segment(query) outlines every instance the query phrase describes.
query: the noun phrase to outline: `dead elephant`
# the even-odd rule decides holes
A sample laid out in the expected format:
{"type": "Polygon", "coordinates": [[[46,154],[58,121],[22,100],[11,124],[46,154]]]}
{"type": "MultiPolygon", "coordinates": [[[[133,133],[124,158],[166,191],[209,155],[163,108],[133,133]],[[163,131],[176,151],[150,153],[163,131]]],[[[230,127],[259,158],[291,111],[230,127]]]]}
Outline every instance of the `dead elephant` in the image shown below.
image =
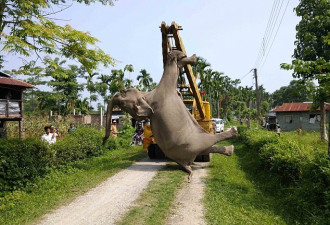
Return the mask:
{"type": "Polygon", "coordinates": [[[233,152],[234,146],[215,146],[214,144],[223,140],[235,137],[237,136],[237,129],[234,127],[229,130],[219,134],[211,134],[205,131],[190,114],[176,90],[179,73],[180,68],[188,64],[194,64],[197,56],[187,57],[180,51],[175,50],[168,54],[162,78],[157,87],[152,92],[142,92],[133,88],[128,89],[116,94],[109,102],[107,110],[106,129],[106,134],[104,138],[104,143],[110,135],[111,113],[114,105],[118,105],[122,110],[128,112],[135,120],[140,121],[149,117],[153,134],[159,146],[168,158],[172,159],[180,165],[189,173],[188,180],[190,182],[192,175],[191,165],[197,156],[201,154],[214,153],[218,153],[230,156],[233,152]]]}

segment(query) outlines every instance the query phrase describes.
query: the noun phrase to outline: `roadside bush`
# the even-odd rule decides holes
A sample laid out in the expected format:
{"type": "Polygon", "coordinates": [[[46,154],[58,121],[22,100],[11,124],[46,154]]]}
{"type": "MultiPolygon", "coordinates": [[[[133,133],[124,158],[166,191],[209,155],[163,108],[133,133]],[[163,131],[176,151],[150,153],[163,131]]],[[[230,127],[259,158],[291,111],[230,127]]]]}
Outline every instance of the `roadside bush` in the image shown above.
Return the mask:
{"type": "Polygon", "coordinates": [[[17,190],[18,189],[25,186],[28,182],[46,174],[52,166],[54,155],[49,146],[45,143],[40,140],[30,139],[23,140],[17,139],[0,139],[0,192],[17,190]]]}
{"type": "Polygon", "coordinates": [[[272,172],[276,173],[280,178],[283,185],[289,186],[292,191],[289,198],[291,198],[290,202],[294,202],[294,207],[298,209],[309,210],[318,208],[325,216],[321,218],[329,218],[330,214],[330,158],[327,154],[326,144],[319,141],[317,133],[309,132],[305,132],[299,135],[296,132],[284,133],[279,137],[273,132],[261,130],[248,130],[244,128],[239,128],[239,138],[246,146],[246,150],[254,153],[257,157],[258,164],[260,164],[265,168],[272,172]]]}
{"type": "Polygon", "coordinates": [[[55,154],[55,164],[57,165],[64,164],[68,162],[74,161],[89,157],[96,156],[103,154],[102,137],[103,137],[101,132],[97,130],[88,128],[80,128],[68,135],[64,138],[62,140],[60,139],[53,145],[51,147],[55,154]]]}
{"type": "MultiPolygon", "coordinates": [[[[109,137],[105,145],[105,148],[108,150],[118,149],[119,148],[126,149],[130,147],[130,143],[134,132],[135,131],[133,127],[129,124],[127,123],[118,131],[119,133],[116,138],[109,137]]],[[[103,133],[102,135],[104,135],[103,133]]]]}
{"type": "Polygon", "coordinates": [[[301,153],[303,152],[296,142],[278,138],[276,141],[269,142],[265,144],[260,148],[259,155],[265,164],[271,171],[276,173],[280,175],[282,179],[282,181],[287,182],[296,181],[302,178],[302,174],[306,163],[308,159],[301,153]]]}
{"type": "Polygon", "coordinates": [[[58,138],[56,144],[50,145],[38,139],[27,139],[23,140],[17,139],[0,139],[0,198],[2,193],[10,191],[18,190],[27,186],[27,184],[32,182],[38,178],[45,176],[52,168],[64,165],[69,162],[80,160],[85,158],[98,156],[104,154],[104,151],[130,147],[130,141],[134,129],[126,125],[121,131],[119,137],[115,139],[110,137],[104,147],[102,143],[104,132],[89,128],[80,128],[62,138],[58,138]]]}

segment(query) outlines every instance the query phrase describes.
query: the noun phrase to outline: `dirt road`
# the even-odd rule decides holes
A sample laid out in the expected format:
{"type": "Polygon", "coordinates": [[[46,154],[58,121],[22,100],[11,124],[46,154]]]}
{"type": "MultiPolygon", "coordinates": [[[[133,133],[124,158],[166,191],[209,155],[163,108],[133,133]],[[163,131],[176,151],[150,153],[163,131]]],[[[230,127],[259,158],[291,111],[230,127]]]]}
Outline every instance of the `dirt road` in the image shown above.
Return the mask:
{"type": "Polygon", "coordinates": [[[111,177],[100,185],[79,197],[71,203],[65,206],[63,206],[51,213],[45,215],[39,224],[42,225],[92,225],[114,224],[115,221],[127,212],[128,208],[134,200],[136,200],[140,194],[146,187],[150,180],[152,179],[159,169],[166,165],[166,162],[153,162],[146,158],[111,177]]]}
{"type": "Polygon", "coordinates": [[[205,184],[204,180],[207,175],[207,170],[209,163],[202,163],[198,162],[193,167],[193,177],[191,183],[186,183],[184,187],[180,190],[174,202],[174,207],[173,212],[169,217],[166,222],[167,225],[205,225],[206,223],[204,220],[204,210],[203,203],[201,202],[204,196],[204,192],[205,184]]]}

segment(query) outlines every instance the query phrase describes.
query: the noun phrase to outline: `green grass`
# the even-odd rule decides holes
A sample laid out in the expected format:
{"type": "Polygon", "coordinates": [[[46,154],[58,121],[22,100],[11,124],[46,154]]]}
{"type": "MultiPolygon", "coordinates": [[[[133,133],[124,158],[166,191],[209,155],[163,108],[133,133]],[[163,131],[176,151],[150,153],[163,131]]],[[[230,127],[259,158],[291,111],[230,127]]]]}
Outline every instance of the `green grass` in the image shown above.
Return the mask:
{"type": "Polygon", "coordinates": [[[184,183],[187,173],[181,170],[179,166],[173,163],[169,163],[164,169],[160,170],[157,174],[149,184],[147,188],[143,193],[136,201],[134,205],[123,218],[121,221],[117,221],[116,225],[126,225],[130,224],[139,225],[147,225],[164,224],[165,221],[170,212],[170,209],[175,196],[178,190],[184,183]]]}
{"type": "MultiPolygon", "coordinates": [[[[265,194],[255,182],[247,177],[247,175],[242,167],[239,157],[242,155],[237,156],[237,152],[243,151],[243,146],[238,143],[234,143],[236,154],[230,157],[226,157],[218,154],[213,154],[210,166],[211,170],[207,179],[207,186],[204,201],[206,208],[206,217],[208,224],[282,224],[286,224],[286,223],[276,210],[280,210],[280,206],[276,205],[276,198],[265,194]]],[[[227,141],[220,144],[224,145],[228,145],[232,143],[227,141]]],[[[247,162],[252,159],[245,159],[247,162]]]]}
{"type": "Polygon", "coordinates": [[[109,177],[140,159],[146,156],[141,150],[141,147],[135,147],[127,150],[122,149],[107,152],[103,155],[99,157],[91,158],[73,163],[67,165],[58,170],[54,170],[43,179],[41,179],[31,184],[23,191],[17,191],[13,193],[5,195],[0,201],[0,224],[17,224],[21,225],[33,222],[49,211],[61,205],[72,201],[75,197],[84,193],[109,177]]]}
{"type": "MultiPolygon", "coordinates": [[[[237,139],[220,143],[223,145],[235,144],[235,154],[231,157],[226,157],[214,154],[212,158],[210,174],[207,180],[207,184],[206,193],[204,201],[206,208],[206,218],[209,224],[311,224],[325,224],[326,219],[318,211],[314,211],[315,207],[305,200],[305,197],[301,195],[302,189],[307,187],[295,183],[291,185],[283,185],[280,176],[264,168],[257,152],[249,150],[247,146],[242,144],[237,139]]],[[[296,133],[291,132],[283,134],[288,138],[298,138],[301,143],[307,145],[313,145],[317,148],[323,149],[325,145],[319,141],[317,134],[311,133],[304,134],[299,138],[296,133]]],[[[306,195],[308,195],[308,189],[306,189],[306,195]]]]}

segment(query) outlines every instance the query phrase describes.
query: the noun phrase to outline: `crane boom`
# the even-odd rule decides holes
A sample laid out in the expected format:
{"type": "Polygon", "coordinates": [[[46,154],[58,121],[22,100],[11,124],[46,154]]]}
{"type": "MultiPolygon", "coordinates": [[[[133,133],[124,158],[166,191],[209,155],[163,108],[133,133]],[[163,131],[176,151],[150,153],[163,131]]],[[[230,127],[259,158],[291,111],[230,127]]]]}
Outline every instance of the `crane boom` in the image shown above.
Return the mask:
{"type": "MultiPolygon", "coordinates": [[[[172,22],[171,26],[167,26],[165,22],[162,22],[161,27],[162,38],[162,42],[163,62],[165,67],[167,53],[170,51],[174,50],[178,50],[182,51],[186,56],[187,54],[181,38],[179,34],[179,30],[182,30],[182,27],[177,25],[175,22],[172,22]],[[174,43],[173,40],[170,39],[174,39],[174,43]]],[[[196,83],[195,77],[193,73],[191,65],[187,64],[189,65],[184,66],[184,72],[186,73],[192,93],[192,94],[196,101],[196,105],[202,120],[206,117],[205,109],[203,105],[203,101],[196,83]]]]}

